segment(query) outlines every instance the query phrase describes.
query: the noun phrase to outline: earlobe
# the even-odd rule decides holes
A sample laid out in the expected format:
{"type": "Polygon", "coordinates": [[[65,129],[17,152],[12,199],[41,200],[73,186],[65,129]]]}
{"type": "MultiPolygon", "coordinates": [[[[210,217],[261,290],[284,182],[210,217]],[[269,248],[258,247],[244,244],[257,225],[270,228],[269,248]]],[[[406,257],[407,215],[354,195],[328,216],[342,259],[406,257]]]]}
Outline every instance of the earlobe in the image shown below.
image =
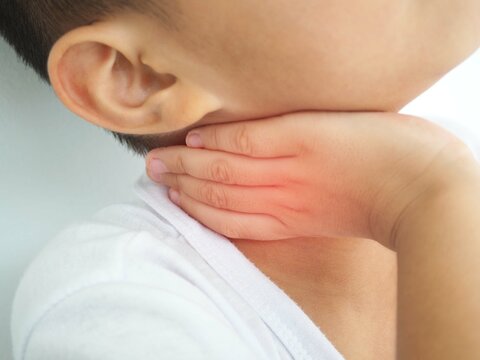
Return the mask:
{"type": "Polygon", "coordinates": [[[116,33],[114,23],[107,31],[103,31],[107,25],[103,24],[96,29],[94,25],[75,29],[61,37],[51,50],[48,65],[51,84],[61,101],[72,111],[86,120],[96,125],[116,132],[130,134],[150,134],[173,131],[194,123],[210,112],[218,110],[220,105],[216,98],[199,87],[163,69],[155,69],[155,64],[147,64],[142,61],[142,43],[132,37],[124,36],[125,28],[116,33]]]}

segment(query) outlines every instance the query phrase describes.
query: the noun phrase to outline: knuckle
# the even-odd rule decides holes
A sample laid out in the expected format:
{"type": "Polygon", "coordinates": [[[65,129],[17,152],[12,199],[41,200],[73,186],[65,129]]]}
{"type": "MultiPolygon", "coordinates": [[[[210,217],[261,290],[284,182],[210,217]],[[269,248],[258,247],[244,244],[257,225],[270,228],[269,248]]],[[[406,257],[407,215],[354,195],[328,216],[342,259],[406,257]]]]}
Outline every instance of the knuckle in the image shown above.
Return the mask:
{"type": "Polygon", "coordinates": [[[214,127],[211,128],[211,138],[213,143],[213,147],[217,149],[221,148],[220,147],[220,143],[219,139],[220,137],[218,128],[214,126],[214,127]]]}
{"type": "Polygon", "coordinates": [[[253,155],[253,150],[254,152],[252,141],[248,131],[248,128],[246,124],[241,124],[234,137],[234,144],[235,148],[239,150],[242,153],[246,155],[253,155]]]}
{"type": "Polygon", "coordinates": [[[231,171],[231,170],[228,164],[223,160],[217,160],[211,164],[209,171],[209,175],[212,180],[217,182],[226,183],[230,184],[232,180],[231,171]]]}
{"type": "Polygon", "coordinates": [[[212,205],[218,208],[228,208],[228,202],[227,197],[224,190],[210,183],[206,183],[200,187],[200,193],[201,198],[206,200],[208,204],[212,205]]]}
{"type": "Polygon", "coordinates": [[[179,190],[183,190],[188,189],[188,185],[189,185],[186,178],[182,175],[174,175],[173,174],[171,183],[173,188],[179,190]]]}
{"type": "Polygon", "coordinates": [[[180,156],[177,156],[175,161],[176,163],[175,165],[177,170],[182,173],[186,173],[185,164],[182,156],[178,155],[180,156]]]}
{"type": "Polygon", "coordinates": [[[225,222],[220,225],[220,232],[229,238],[239,239],[243,237],[242,236],[240,229],[239,229],[237,224],[230,224],[225,222]]]}
{"type": "Polygon", "coordinates": [[[302,193],[299,187],[294,187],[289,184],[285,185],[281,185],[271,190],[268,196],[265,200],[273,207],[270,213],[280,214],[284,214],[285,212],[289,212],[298,213],[298,204],[303,201],[301,196],[297,195],[302,193]]]}
{"type": "Polygon", "coordinates": [[[288,197],[282,198],[275,203],[278,214],[281,214],[283,218],[292,219],[307,216],[310,214],[310,210],[304,199],[298,198],[298,196],[286,196],[288,197]]]}
{"type": "Polygon", "coordinates": [[[276,239],[285,239],[291,237],[292,233],[292,227],[288,225],[285,221],[279,218],[276,218],[276,226],[273,227],[272,232],[274,235],[276,239]]]}

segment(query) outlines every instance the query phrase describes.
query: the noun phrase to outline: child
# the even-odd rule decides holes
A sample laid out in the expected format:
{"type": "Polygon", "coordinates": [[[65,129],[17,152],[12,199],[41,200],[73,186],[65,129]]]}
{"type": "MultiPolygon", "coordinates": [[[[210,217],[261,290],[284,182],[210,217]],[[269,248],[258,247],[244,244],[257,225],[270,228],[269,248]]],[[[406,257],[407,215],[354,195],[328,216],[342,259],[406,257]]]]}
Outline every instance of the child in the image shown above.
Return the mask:
{"type": "MultiPolygon", "coordinates": [[[[427,296],[444,295],[430,270],[438,270],[442,254],[449,252],[443,241],[435,254],[407,240],[401,252],[388,234],[407,201],[415,199],[416,191],[399,191],[405,183],[446,185],[424,167],[445,144],[452,144],[452,158],[461,160],[457,168],[476,200],[477,167],[456,141],[432,125],[414,120],[401,122],[395,114],[295,114],[277,118],[272,116],[308,110],[363,111],[397,111],[479,47],[479,2],[363,1],[230,2],[134,1],[41,1],[11,1],[0,4],[1,33],[44,78],[48,78],[59,97],[70,109],[92,123],[113,131],[118,138],[142,153],[160,146],[183,145],[188,130],[202,125],[262,118],[269,130],[260,132],[266,150],[281,152],[277,137],[286,145],[303,144],[295,151],[311,158],[272,163],[269,172],[246,157],[234,157],[242,172],[214,171],[216,182],[255,179],[285,179],[288,174],[309,194],[277,192],[276,205],[291,215],[281,219],[287,226],[273,230],[266,221],[253,223],[250,210],[257,206],[266,212],[273,198],[241,192],[245,214],[241,232],[230,219],[221,230],[232,242],[201,225],[168,201],[166,189],[141,177],[136,188],[142,202],[112,206],[97,213],[90,222],[70,227],[51,242],[28,269],[16,294],[12,327],[16,359],[158,359],[391,359],[395,358],[397,256],[383,244],[398,251],[400,280],[399,315],[398,358],[473,358],[477,355],[473,327],[475,305],[466,300],[461,324],[428,313],[429,306],[439,312],[449,306],[427,296]],[[400,169],[415,169],[396,174],[390,165],[394,156],[419,148],[400,169]],[[364,174],[370,165],[373,181],[387,185],[377,198],[373,195],[375,187],[364,174]],[[433,260],[412,279],[415,258],[423,264],[426,255],[433,260]],[[408,294],[418,287],[426,289],[426,302],[408,294]],[[323,207],[318,210],[313,190],[323,189],[323,207]],[[365,212],[370,208],[376,214],[373,228],[367,226],[365,212]],[[442,325],[458,325],[457,335],[444,326],[431,327],[439,319],[442,325]],[[267,243],[253,241],[269,233],[264,239],[292,239],[267,243]],[[291,200],[307,198],[310,202],[291,205],[291,200]],[[426,172],[425,183],[411,180],[426,172]],[[368,201],[380,199],[378,207],[368,201]],[[423,318],[405,308],[425,314],[423,318]],[[331,137],[321,136],[329,128],[331,137]],[[300,218],[303,213],[319,215],[300,218]],[[298,141],[308,136],[311,142],[298,141]]],[[[198,163],[187,163],[186,148],[162,149],[178,162],[162,158],[171,172],[183,175],[197,166],[198,179],[207,179],[200,165],[217,155],[197,148],[198,163]]],[[[404,218],[413,227],[400,226],[396,239],[414,239],[422,227],[414,222],[425,203],[418,200],[404,218]]],[[[186,211],[213,227],[214,207],[189,207],[185,192],[180,201],[186,211]]],[[[469,240],[474,232],[465,235],[461,254],[478,252],[469,240]]],[[[448,176],[448,189],[462,197],[457,176],[448,176]]],[[[439,215],[433,211],[422,220],[432,229],[439,215]]],[[[455,268],[468,270],[472,262],[449,261],[455,268]]],[[[191,185],[175,186],[178,190],[195,189],[192,177],[183,177],[191,185]]],[[[235,153],[239,149],[219,146],[222,138],[217,136],[217,149],[235,153]]],[[[442,155],[436,163],[442,171],[449,158],[442,155]]],[[[470,270],[465,282],[476,280],[470,270]]],[[[254,130],[245,126],[244,139],[254,130]]],[[[462,300],[457,288],[452,300],[462,300]]],[[[179,178],[170,175],[170,187],[179,178]]]]}

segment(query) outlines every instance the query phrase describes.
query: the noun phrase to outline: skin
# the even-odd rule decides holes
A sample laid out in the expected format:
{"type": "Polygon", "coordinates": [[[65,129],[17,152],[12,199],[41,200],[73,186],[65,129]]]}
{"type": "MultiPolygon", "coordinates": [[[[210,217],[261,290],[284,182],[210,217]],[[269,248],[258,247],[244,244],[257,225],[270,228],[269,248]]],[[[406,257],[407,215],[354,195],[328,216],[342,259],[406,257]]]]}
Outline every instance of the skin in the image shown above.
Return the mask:
{"type": "MultiPolygon", "coordinates": [[[[194,1],[179,1],[174,21],[177,31],[146,15],[130,13],[119,13],[87,26],[72,30],[59,39],[50,53],[49,72],[53,88],[63,103],[74,112],[93,124],[122,133],[155,135],[165,145],[183,145],[187,131],[198,126],[268,117],[305,110],[396,111],[436,81],[480,46],[479,1],[403,1],[373,0],[358,2],[347,1],[281,0],[228,2],[217,0],[194,1]]],[[[367,239],[298,237],[284,242],[261,243],[245,239],[232,239],[238,248],[288,293],[321,328],[346,357],[352,359],[393,359],[395,354],[396,258],[392,251],[367,239]]]]}
{"type": "MultiPolygon", "coordinates": [[[[315,313],[322,315],[320,326],[328,324],[331,308],[324,298],[312,299],[315,294],[308,286],[316,281],[308,275],[319,276],[318,280],[323,282],[324,268],[309,268],[304,255],[317,250],[316,259],[330,265],[334,272],[325,276],[339,274],[338,266],[344,267],[339,256],[321,258],[333,246],[360,250],[356,255],[363,258],[373,254],[365,252],[359,237],[367,236],[383,246],[395,250],[398,261],[398,307],[396,359],[477,359],[480,352],[478,324],[480,320],[478,258],[480,251],[478,220],[480,197],[480,167],[467,145],[447,131],[425,120],[388,113],[322,113],[318,112],[287,115],[266,120],[209,126],[197,130],[204,145],[194,145],[187,136],[189,148],[177,147],[154,151],[155,156],[165,161],[168,171],[162,175],[162,183],[181,191],[177,202],[171,194],[171,199],[190,215],[214,230],[237,237],[245,235],[257,241],[283,239],[295,235],[349,234],[358,238],[316,239],[324,247],[320,250],[298,238],[292,243],[280,240],[281,248],[289,253],[287,260],[266,245],[259,261],[284,266],[275,280],[286,287],[303,302],[323,305],[315,313]],[[303,274],[296,284],[284,284],[286,271],[303,274]],[[291,198],[298,191],[305,196],[291,198]],[[291,137],[292,129],[296,130],[298,137],[291,137]],[[277,176],[282,171],[288,175],[277,176]]],[[[371,358],[386,350],[376,343],[385,333],[388,317],[381,311],[390,308],[376,305],[385,305],[391,299],[385,298],[390,273],[369,273],[374,283],[383,285],[382,293],[374,293],[373,304],[357,302],[366,298],[355,288],[346,296],[352,303],[332,319],[333,326],[348,320],[358,310],[363,316],[335,341],[349,341],[341,350],[347,358],[371,358]],[[378,324],[379,334],[359,332],[373,329],[373,324],[378,324]],[[348,338],[357,329],[360,336],[348,338]]],[[[339,295],[338,277],[335,277],[327,297],[337,309],[345,297],[339,295]]],[[[350,275],[351,279],[360,278],[372,267],[365,267],[358,266],[350,275]]]]}
{"type": "MultiPolygon", "coordinates": [[[[197,130],[204,144],[201,150],[187,138],[188,147],[172,147],[152,151],[149,160],[162,159],[168,172],[160,174],[149,169],[151,175],[156,181],[180,192],[178,201],[171,197],[185,212],[206,226],[228,237],[245,253],[296,300],[348,358],[394,357],[395,337],[402,337],[402,333],[395,335],[395,255],[378,257],[378,251],[397,250],[395,235],[400,220],[415,200],[445,181],[446,174],[455,174],[467,180],[458,164],[478,167],[466,146],[454,136],[441,128],[421,119],[390,113],[334,113],[304,112],[262,120],[207,126],[197,130]],[[427,176],[434,167],[440,161],[441,167],[431,176],[427,176]]],[[[399,269],[401,282],[423,296],[425,284],[418,282],[415,274],[422,269],[420,264],[413,262],[399,269]]],[[[438,338],[421,336],[422,341],[437,343],[438,338]]],[[[420,302],[408,307],[402,321],[420,302]]],[[[442,296],[448,296],[449,292],[440,285],[442,296]]],[[[405,250],[396,254],[401,261],[405,250]]],[[[463,338],[464,334],[456,332],[455,336],[463,338]]],[[[427,330],[438,331],[438,325],[427,330]]],[[[408,254],[417,250],[407,248],[408,254]]],[[[418,328],[414,321],[411,327],[418,328]]]]}

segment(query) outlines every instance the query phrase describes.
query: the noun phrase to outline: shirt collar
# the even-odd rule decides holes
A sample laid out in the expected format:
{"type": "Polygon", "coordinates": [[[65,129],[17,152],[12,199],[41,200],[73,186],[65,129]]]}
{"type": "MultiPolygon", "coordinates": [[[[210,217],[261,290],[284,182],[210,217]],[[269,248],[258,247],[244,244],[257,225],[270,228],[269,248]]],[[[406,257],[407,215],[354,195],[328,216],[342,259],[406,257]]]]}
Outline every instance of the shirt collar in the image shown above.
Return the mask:
{"type": "Polygon", "coordinates": [[[227,238],[211,230],[190,216],[168,199],[168,187],[157,184],[150,180],[145,173],[136,182],[134,188],[135,193],[161,217],[171,224],[212,268],[250,305],[285,346],[295,359],[309,359],[338,360],[343,358],[321,331],[290,297],[286,294],[241,253],[227,238]]]}

